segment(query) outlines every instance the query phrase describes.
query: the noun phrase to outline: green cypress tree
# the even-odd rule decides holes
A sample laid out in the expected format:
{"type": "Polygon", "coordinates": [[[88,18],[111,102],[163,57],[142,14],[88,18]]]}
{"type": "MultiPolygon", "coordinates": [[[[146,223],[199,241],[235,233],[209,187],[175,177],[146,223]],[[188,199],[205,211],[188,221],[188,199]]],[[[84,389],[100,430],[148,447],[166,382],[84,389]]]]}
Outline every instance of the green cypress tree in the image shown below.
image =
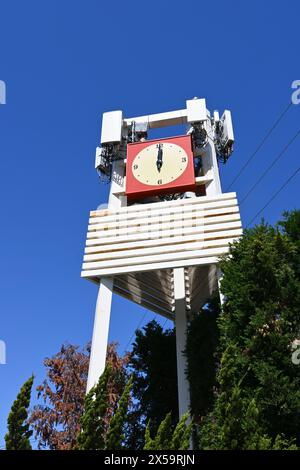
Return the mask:
{"type": "Polygon", "coordinates": [[[172,420],[171,413],[168,413],[165,418],[160,424],[158,428],[156,436],[154,440],[154,446],[155,450],[165,450],[170,448],[171,447],[172,435],[172,420]]]}
{"type": "Polygon", "coordinates": [[[77,443],[80,450],[100,450],[105,448],[105,435],[107,426],[104,418],[109,405],[108,398],[108,393],[107,386],[111,371],[111,367],[107,367],[101,376],[97,385],[91,389],[85,398],[84,411],[81,421],[81,432],[78,437],[77,443]]]}
{"type": "Polygon", "coordinates": [[[8,450],[31,450],[30,438],[32,433],[27,422],[28,412],[28,408],[30,404],[32,385],[33,385],[34,375],[25,382],[17,396],[16,400],[14,402],[8,417],[8,431],[5,436],[6,448],[8,450]]]}
{"type": "Polygon", "coordinates": [[[250,450],[268,450],[272,448],[272,440],[268,436],[264,434],[259,425],[259,411],[254,397],[249,403],[245,413],[245,418],[243,424],[244,443],[243,445],[245,449],[250,450]]]}
{"type": "Polygon", "coordinates": [[[145,439],[144,450],[155,450],[154,439],[151,438],[150,426],[150,422],[149,422],[146,427],[145,432],[145,439]]]}
{"type": "Polygon", "coordinates": [[[299,339],[300,327],[300,212],[295,210],[292,214],[287,214],[279,226],[274,228],[264,223],[246,231],[240,241],[231,246],[229,255],[221,261],[220,266],[224,275],[221,288],[226,300],[218,321],[220,336],[219,354],[222,359],[219,368],[217,394],[212,413],[206,419],[201,427],[201,436],[200,440],[202,448],[268,449],[287,448],[295,448],[300,442],[298,429],[300,418],[300,368],[291,362],[291,350],[294,339],[299,339]]]}
{"type": "Polygon", "coordinates": [[[188,425],[187,422],[189,418],[189,414],[187,413],[182,416],[180,420],[177,424],[173,433],[170,449],[173,450],[188,450],[190,447],[190,443],[192,431],[192,423],[191,421],[188,425]]]}
{"type": "Polygon", "coordinates": [[[157,431],[156,435],[153,439],[151,435],[149,423],[148,424],[145,431],[145,441],[144,450],[184,450],[189,449],[192,429],[192,423],[187,424],[188,417],[189,417],[188,413],[183,415],[182,417],[175,427],[172,424],[172,420],[171,413],[168,413],[165,418],[160,424],[157,431]]]}
{"type": "Polygon", "coordinates": [[[145,433],[145,441],[144,450],[166,450],[171,448],[172,436],[173,433],[171,411],[166,416],[161,422],[159,426],[156,434],[154,438],[151,438],[150,427],[150,423],[147,425],[145,433]]]}
{"type": "Polygon", "coordinates": [[[119,401],[117,409],[111,420],[106,437],[105,449],[122,449],[122,443],[125,437],[123,433],[126,421],[130,394],[132,388],[133,380],[132,376],[127,383],[125,387],[124,391],[119,401]]]}

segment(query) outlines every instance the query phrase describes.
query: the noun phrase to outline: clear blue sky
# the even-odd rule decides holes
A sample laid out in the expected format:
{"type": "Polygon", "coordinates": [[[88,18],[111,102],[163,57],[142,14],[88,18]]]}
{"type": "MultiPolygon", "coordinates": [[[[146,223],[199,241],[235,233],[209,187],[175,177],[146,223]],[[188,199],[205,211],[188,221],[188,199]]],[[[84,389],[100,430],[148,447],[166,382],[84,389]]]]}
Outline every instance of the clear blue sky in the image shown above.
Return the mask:
{"type": "MultiPolygon", "coordinates": [[[[0,189],[1,193],[0,258],[1,262],[0,337],[7,345],[7,365],[0,365],[0,446],[3,445],[7,414],[20,386],[32,372],[37,376],[35,386],[43,379],[42,359],[57,352],[64,341],[83,345],[91,338],[96,292],[95,286],[80,278],[80,273],[88,213],[107,198],[107,187],[99,185],[93,166],[95,149],[99,141],[101,116],[104,111],[122,109],[126,116],[145,114],[182,108],[187,98],[205,97],[209,110],[230,108],[233,115],[236,140],[235,152],[226,167],[221,167],[221,178],[225,189],[290,100],[292,80],[300,79],[299,60],[299,2],[235,1],[130,1],[23,1],[7,0],[0,3],[0,78],[7,84],[7,104],[0,106],[0,189]]],[[[300,127],[300,106],[293,105],[272,136],[233,188],[241,199],[263,170],[300,127]]],[[[300,137],[241,207],[243,223],[247,223],[281,184],[299,165],[300,137]]],[[[110,338],[119,342],[122,352],[145,311],[119,298],[114,298],[110,338]]],[[[265,218],[273,224],[284,209],[299,207],[299,175],[264,212],[265,218]]],[[[149,311],[146,320],[153,318],[149,311]]]]}

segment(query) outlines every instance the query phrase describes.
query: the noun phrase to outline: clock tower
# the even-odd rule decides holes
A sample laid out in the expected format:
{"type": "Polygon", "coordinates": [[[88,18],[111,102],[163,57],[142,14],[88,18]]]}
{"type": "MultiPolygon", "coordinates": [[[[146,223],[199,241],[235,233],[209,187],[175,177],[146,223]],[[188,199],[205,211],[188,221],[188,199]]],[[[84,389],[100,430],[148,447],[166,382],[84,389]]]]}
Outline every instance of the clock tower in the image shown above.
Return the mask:
{"type": "Polygon", "coordinates": [[[110,181],[110,193],[107,206],[90,211],[84,259],[81,276],[97,284],[98,290],[87,389],[96,384],[105,367],[106,354],[111,310],[112,295],[117,294],[174,322],[176,329],[177,364],[179,411],[180,416],[188,410],[190,401],[189,386],[185,373],[186,361],[184,354],[188,324],[219,286],[221,275],[218,266],[219,257],[229,251],[229,244],[243,235],[236,193],[222,193],[219,174],[219,163],[226,163],[233,150],[234,138],[230,111],[225,110],[222,116],[216,111],[211,114],[206,107],[205,99],[187,100],[184,109],[157,114],[126,118],[121,111],[103,113],[101,137],[101,146],[97,147],[95,166],[100,178],[110,181]],[[186,124],[186,134],[151,140],[151,130],[179,124],[186,124]]]}

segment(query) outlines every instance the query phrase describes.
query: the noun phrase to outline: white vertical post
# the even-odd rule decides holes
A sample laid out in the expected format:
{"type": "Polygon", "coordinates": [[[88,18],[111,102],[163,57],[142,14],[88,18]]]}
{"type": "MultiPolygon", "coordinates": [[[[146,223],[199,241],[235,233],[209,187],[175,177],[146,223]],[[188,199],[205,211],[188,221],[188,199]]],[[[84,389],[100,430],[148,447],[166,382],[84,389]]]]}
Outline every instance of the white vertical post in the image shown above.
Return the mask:
{"type": "Polygon", "coordinates": [[[91,350],[87,386],[87,394],[93,386],[96,385],[105,368],[108,338],[110,318],[111,307],[113,287],[113,278],[101,278],[99,285],[98,296],[96,306],[91,350]]]}
{"type": "MultiPolygon", "coordinates": [[[[87,386],[87,393],[97,383],[105,368],[110,319],[113,289],[113,277],[108,277],[100,279],[96,306],[92,341],[87,386]]],[[[108,204],[109,208],[113,209],[117,209],[123,205],[126,205],[126,198],[121,199],[114,194],[122,187],[124,179],[124,164],[122,161],[118,161],[113,164],[112,179],[108,204]]]]}
{"type": "Polygon", "coordinates": [[[186,303],[184,268],[177,268],[173,270],[174,276],[174,287],[175,309],[176,342],[178,388],[179,412],[179,418],[185,413],[189,411],[190,403],[190,397],[189,384],[186,375],[187,361],[183,352],[186,346],[187,326],[186,303]]]}
{"type": "Polygon", "coordinates": [[[218,288],[219,292],[220,302],[221,307],[222,307],[225,301],[225,297],[221,292],[221,283],[223,276],[223,274],[219,267],[217,265],[217,272],[218,288]]]}

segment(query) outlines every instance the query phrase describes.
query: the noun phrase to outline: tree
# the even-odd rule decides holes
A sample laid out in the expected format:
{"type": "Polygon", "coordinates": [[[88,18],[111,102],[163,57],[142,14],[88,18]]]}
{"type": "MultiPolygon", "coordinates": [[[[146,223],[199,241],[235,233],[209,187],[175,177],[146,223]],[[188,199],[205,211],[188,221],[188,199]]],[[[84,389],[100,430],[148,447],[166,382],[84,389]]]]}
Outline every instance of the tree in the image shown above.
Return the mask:
{"type": "Polygon", "coordinates": [[[236,345],[230,344],[227,348],[222,357],[218,379],[220,386],[220,392],[216,401],[214,411],[205,419],[202,427],[200,436],[202,449],[229,450],[278,450],[297,449],[293,439],[287,440],[283,436],[279,435],[274,439],[267,435],[261,423],[259,410],[256,401],[256,397],[249,398],[247,391],[243,387],[243,383],[246,378],[248,370],[238,383],[234,383],[238,366],[237,358],[239,353],[236,345]]]}
{"type": "Polygon", "coordinates": [[[109,406],[109,384],[110,380],[113,375],[113,369],[108,365],[100,378],[98,384],[92,388],[85,398],[84,411],[81,421],[81,430],[77,440],[77,447],[81,450],[98,450],[109,449],[113,450],[122,449],[124,438],[124,430],[132,383],[132,376],[125,386],[121,397],[114,410],[108,424],[106,419],[109,406]]]}
{"type": "Polygon", "coordinates": [[[128,407],[130,399],[130,394],[132,387],[133,381],[133,377],[130,378],[126,385],[123,393],[118,404],[117,409],[111,419],[107,433],[106,438],[106,442],[105,449],[122,449],[122,444],[125,438],[124,434],[124,430],[127,416],[128,407]]]}
{"type": "Polygon", "coordinates": [[[127,435],[126,440],[128,448],[143,448],[146,425],[150,420],[150,429],[152,433],[156,432],[160,423],[165,417],[167,413],[171,410],[171,420],[174,425],[178,420],[177,372],[176,367],[176,342],[174,330],[165,330],[154,320],[149,323],[141,330],[137,330],[134,344],[128,365],[130,371],[134,377],[132,391],[133,399],[131,408],[128,417],[127,435]]]}
{"type": "Polygon", "coordinates": [[[190,445],[191,434],[192,428],[192,423],[187,424],[188,414],[184,414],[176,426],[172,425],[172,420],[171,413],[168,413],[165,418],[160,424],[155,437],[151,439],[151,433],[149,423],[146,427],[145,434],[145,441],[144,450],[185,450],[189,449],[190,445]]]}
{"type": "Polygon", "coordinates": [[[32,375],[23,385],[13,404],[8,417],[8,431],[5,436],[6,448],[8,450],[31,450],[30,438],[32,433],[27,422],[28,410],[29,404],[30,406],[31,392],[34,378],[32,375]]]}
{"type": "Polygon", "coordinates": [[[177,424],[174,430],[172,437],[171,446],[171,450],[186,450],[190,448],[191,437],[193,428],[193,422],[190,420],[188,412],[182,416],[180,420],[177,424]],[[188,424],[189,419],[190,423],[188,424]]]}
{"type": "Polygon", "coordinates": [[[191,407],[191,414],[195,423],[199,423],[212,407],[214,398],[214,390],[216,386],[216,377],[217,361],[216,352],[219,339],[219,335],[217,321],[220,311],[219,295],[213,297],[210,301],[193,319],[188,327],[186,348],[185,353],[187,357],[187,377],[190,385],[191,407]]]}
{"type": "MultiPolygon", "coordinates": [[[[54,450],[67,450],[74,449],[77,444],[77,437],[80,431],[80,421],[83,411],[89,363],[89,345],[82,350],[76,346],[67,344],[62,346],[59,352],[52,357],[45,359],[44,363],[47,373],[47,377],[42,384],[37,387],[38,396],[43,402],[34,407],[29,420],[39,441],[39,447],[54,450]]],[[[122,358],[116,352],[116,343],[108,345],[107,360],[113,371],[108,383],[108,398],[109,402],[106,415],[104,419],[107,427],[114,409],[123,390],[126,379],[126,372],[125,367],[128,357],[122,358]]]]}
{"type": "Polygon", "coordinates": [[[84,402],[84,411],[81,420],[81,431],[78,436],[77,442],[79,450],[103,450],[105,447],[105,436],[107,432],[107,424],[105,418],[106,417],[109,404],[108,399],[108,382],[112,372],[110,367],[106,367],[105,371],[100,378],[98,384],[92,388],[86,396],[84,402]]]}
{"type": "Polygon", "coordinates": [[[236,448],[240,449],[257,448],[292,448],[300,444],[298,429],[300,417],[300,369],[291,362],[291,347],[294,339],[299,338],[300,322],[299,234],[300,230],[300,221],[299,210],[290,214],[285,214],[284,220],[275,228],[264,223],[245,231],[244,236],[231,246],[229,255],[224,257],[220,264],[223,275],[221,287],[225,300],[218,322],[220,333],[219,353],[221,360],[219,368],[217,394],[212,413],[208,417],[201,430],[201,448],[236,448]]]}

